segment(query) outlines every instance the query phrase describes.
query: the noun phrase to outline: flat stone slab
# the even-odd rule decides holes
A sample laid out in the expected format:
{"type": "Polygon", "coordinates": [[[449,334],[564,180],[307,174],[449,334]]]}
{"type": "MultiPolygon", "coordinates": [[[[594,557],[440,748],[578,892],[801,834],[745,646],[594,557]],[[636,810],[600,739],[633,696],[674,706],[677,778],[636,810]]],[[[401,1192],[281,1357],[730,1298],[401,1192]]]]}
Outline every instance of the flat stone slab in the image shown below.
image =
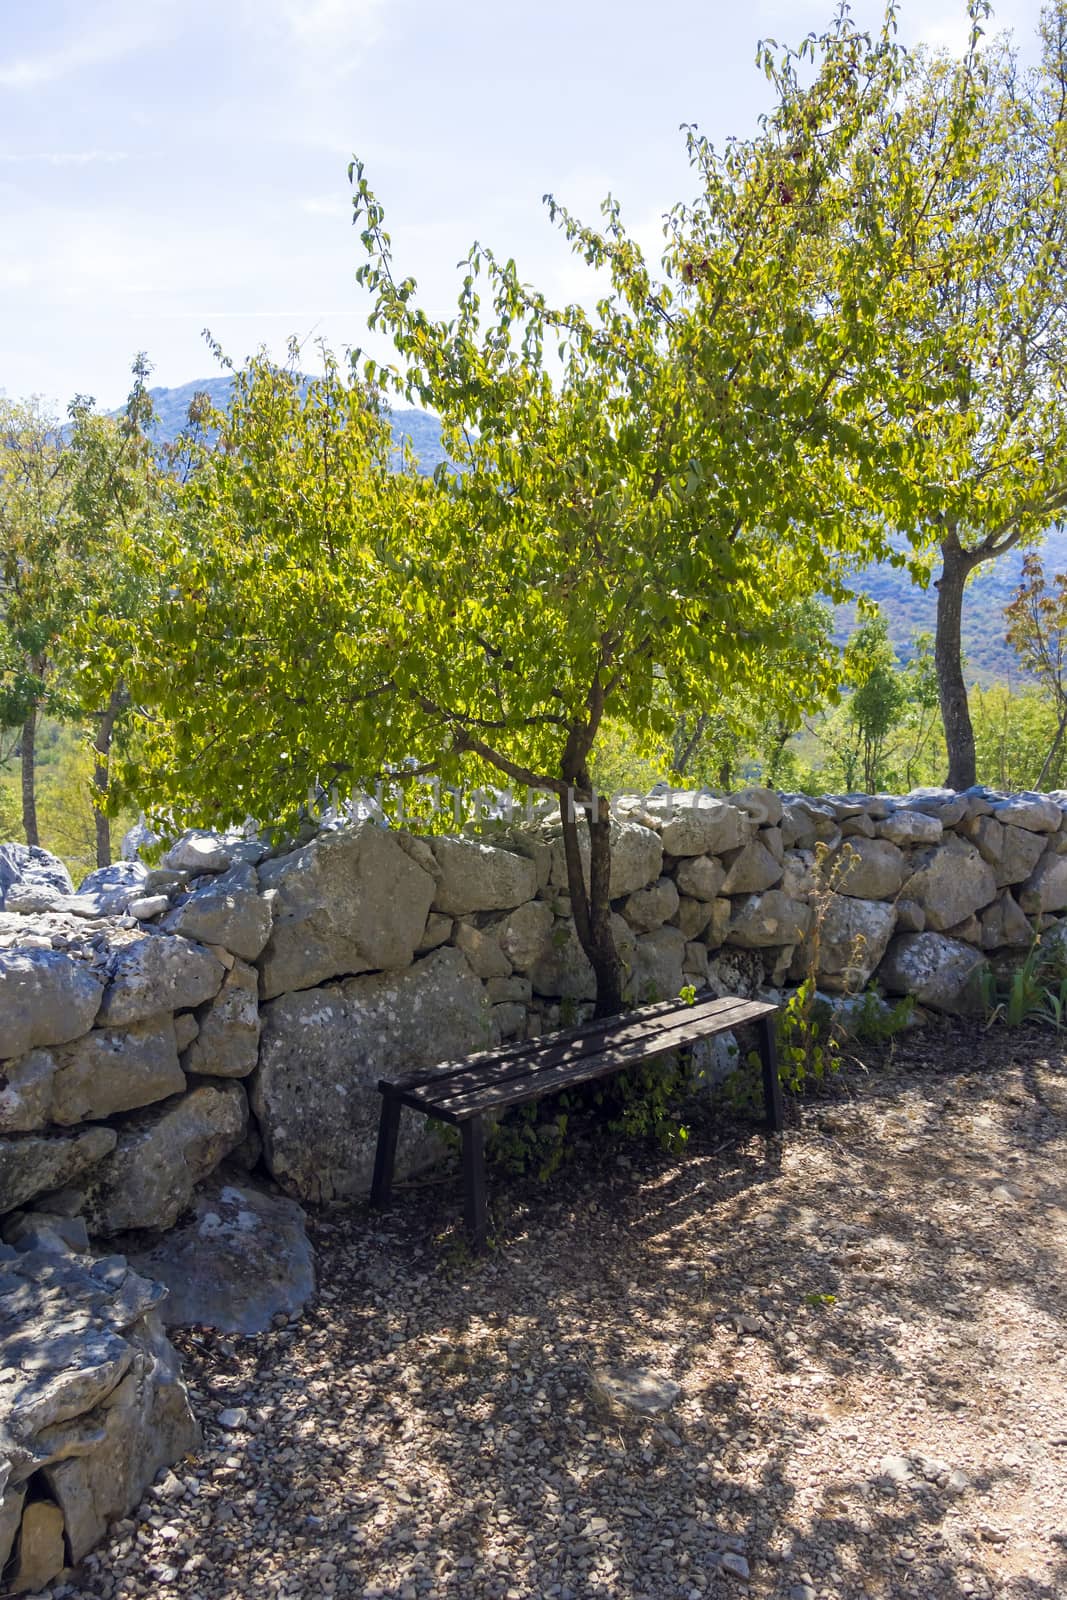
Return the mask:
{"type": "Polygon", "coordinates": [[[595,1370],[594,1383],[604,1395],[613,1402],[639,1414],[649,1416],[668,1410],[677,1400],[681,1393],[680,1386],[664,1375],[648,1369],[614,1367],[595,1370]]]}
{"type": "Polygon", "coordinates": [[[198,1192],[191,1216],[148,1249],[131,1247],[129,1258],[137,1270],[164,1284],[170,1293],[159,1309],[167,1326],[206,1325],[224,1332],[246,1336],[266,1331],[277,1314],[295,1315],[315,1290],[313,1252],[305,1231],[305,1212],[296,1202],[269,1194],[247,1182],[233,1183],[215,1178],[198,1192]]]}

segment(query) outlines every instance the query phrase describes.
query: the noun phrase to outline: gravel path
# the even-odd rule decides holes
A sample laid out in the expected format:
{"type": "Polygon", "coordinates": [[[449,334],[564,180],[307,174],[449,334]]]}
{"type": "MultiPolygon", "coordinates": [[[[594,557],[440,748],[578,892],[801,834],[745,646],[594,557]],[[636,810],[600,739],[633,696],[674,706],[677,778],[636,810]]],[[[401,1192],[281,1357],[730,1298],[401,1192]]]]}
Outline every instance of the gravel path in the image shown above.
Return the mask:
{"type": "Polygon", "coordinates": [[[195,1600],[262,1600],[323,1595],[512,1600],[695,1600],[729,1594],[801,1599],[987,1596],[1039,1600],[1067,1596],[1067,1069],[1051,1035],[963,1028],[916,1036],[850,1075],[833,1100],[806,1105],[782,1148],[720,1122],[696,1131],[684,1161],[601,1140],[543,1185],[495,1180],[497,1247],[484,1263],[470,1262],[457,1235],[458,1183],[404,1190],[387,1218],[335,1211],[314,1222],[322,1291],[299,1323],[236,1343],[194,1333],[182,1340],[207,1447],[165,1479],[59,1595],[195,1600]],[[651,1419],[618,1407],[596,1375],[602,1366],[649,1369],[680,1386],[674,1406],[651,1419]]]}

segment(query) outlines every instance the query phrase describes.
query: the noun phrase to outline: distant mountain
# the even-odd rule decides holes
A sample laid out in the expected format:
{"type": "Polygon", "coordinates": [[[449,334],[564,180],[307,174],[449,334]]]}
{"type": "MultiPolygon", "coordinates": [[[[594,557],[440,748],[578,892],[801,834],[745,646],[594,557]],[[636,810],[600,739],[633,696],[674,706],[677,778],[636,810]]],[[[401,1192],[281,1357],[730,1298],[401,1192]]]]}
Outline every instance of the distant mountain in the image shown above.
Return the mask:
{"type": "MultiPolygon", "coordinates": [[[[155,438],[161,443],[171,443],[187,425],[189,405],[197,394],[207,394],[215,408],[225,410],[229,404],[233,380],[229,377],[216,377],[191,382],[175,387],[157,387],[149,391],[156,414],[155,438]]],[[[441,431],[438,419],[427,413],[413,409],[402,409],[391,413],[392,432],[398,447],[402,438],[410,439],[420,474],[431,475],[439,463],[447,459],[441,444],[441,431]]]]}
{"type": "MultiPolygon", "coordinates": [[[[1022,677],[1017,657],[1005,641],[1003,612],[1020,580],[1023,553],[1017,549],[979,572],[965,595],[963,629],[968,678],[984,682],[1022,677]]],[[[933,585],[924,591],[914,584],[906,570],[884,563],[866,569],[854,585],[881,604],[898,657],[904,663],[912,657],[914,635],[934,632],[937,594],[933,585]]],[[[150,391],[157,417],[156,435],[162,443],[172,441],[185,426],[189,405],[196,393],[207,393],[216,407],[226,409],[232,388],[232,378],[217,377],[150,391]]],[[[416,409],[393,411],[391,418],[394,440],[410,439],[420,473],[428,475],[444,460],[439,419],[416,409]]],[[[1067,570],[1067,529],[1048,533],[1043,551],[1048,572],[1067,570]]],[[[855,626],[855,606],[839,607],[835,635],[843,643],[855,626]]]]}
{"type": "MultiPolygon", "coordinates": [[[[1004,611],[1020,581],[1024,552],[1017,548],[979,570],[965,592],[962,633],[968,680],[984,683],[1024,677],[1017,656],[1005,640],[1004,611]]],[[[925,591],[912,582],[906,570],[885,563],[870,567],[855,580],[854,587],[878,602],[887,620],[891,640],[902,663],[912,658],[914,635],[935,631],[937,592],[932,581],[925,591]]],[[[1051,529],[1046,536],[1041,553],[1047,574],[1067,570],[1067,529],[1051,529]]],[[[839,607],[835,635],[842,642],[853,629],[855,607],[839,607]]]]}

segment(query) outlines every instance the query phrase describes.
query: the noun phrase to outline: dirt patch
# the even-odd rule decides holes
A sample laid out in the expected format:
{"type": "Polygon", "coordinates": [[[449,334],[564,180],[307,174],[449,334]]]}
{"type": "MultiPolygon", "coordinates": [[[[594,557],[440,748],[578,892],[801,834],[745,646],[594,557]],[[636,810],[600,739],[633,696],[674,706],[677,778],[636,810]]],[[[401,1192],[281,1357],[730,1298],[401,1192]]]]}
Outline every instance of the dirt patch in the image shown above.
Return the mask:
{"type": "Polygon", "coordinates": [[[804,1105],[782,1143],[720,1120],[697,1127],[684,1160],[602,1139],[543,1184],[493,1181],[495,1247],[483,1263],[467,1258],[458,1232],[459,1180],[403,1190],[385,1218],[355,1208],[316,1219],[320,1296],[298,1324],[238,1343],[194,1332],[181,1341],[209,1448],[159,1484],[65,1593],[212,1600],[312,1596],[695,1600],[728,1592],[784,1600],[967,1596],[1046,1600],[1067,1594],[1067,1065],[1050,1034],[954,1026],[864,1056],[827,1100],[804,1105]],[[671,1409],[645,1417],[616,1404],[595,1375],[602,1369],[658,1374],[681,1389],[671,1409]]]}

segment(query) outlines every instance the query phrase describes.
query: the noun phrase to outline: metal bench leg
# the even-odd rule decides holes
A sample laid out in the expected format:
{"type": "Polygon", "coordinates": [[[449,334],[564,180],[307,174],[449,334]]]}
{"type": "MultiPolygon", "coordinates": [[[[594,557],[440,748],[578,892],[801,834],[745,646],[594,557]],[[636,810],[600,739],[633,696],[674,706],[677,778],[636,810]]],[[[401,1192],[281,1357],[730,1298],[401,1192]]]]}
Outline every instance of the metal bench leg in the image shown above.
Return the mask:
{"type": "Polygon", "coordinates": [[[400,1100],[386,1094],[383,1098],[371,1191],[371,1204],[379,1208],[387,1206],[391,1196],[401,1111],[400,1100]]]}
{"type": "Polygon", "coordinates": [[[474,1250],[479,1253],[485,1251],[487,1235],[487,1213],[483,1118],[476,1116],[462,1124],[462,1155],[464,1186],[464,1209],[466,1226],[474,1250]]]}
{"type": "Polygon", "coordinates": [[[774,1132],[781,1132],[784,1127],[784,1108],[778,1071],[775,1026],[775,1018],[772,1013],[761,1018],[757,1024],[759,1036],[759,1051],[762,1067],[763,1086],[767,1127],[774,1132]]]}

